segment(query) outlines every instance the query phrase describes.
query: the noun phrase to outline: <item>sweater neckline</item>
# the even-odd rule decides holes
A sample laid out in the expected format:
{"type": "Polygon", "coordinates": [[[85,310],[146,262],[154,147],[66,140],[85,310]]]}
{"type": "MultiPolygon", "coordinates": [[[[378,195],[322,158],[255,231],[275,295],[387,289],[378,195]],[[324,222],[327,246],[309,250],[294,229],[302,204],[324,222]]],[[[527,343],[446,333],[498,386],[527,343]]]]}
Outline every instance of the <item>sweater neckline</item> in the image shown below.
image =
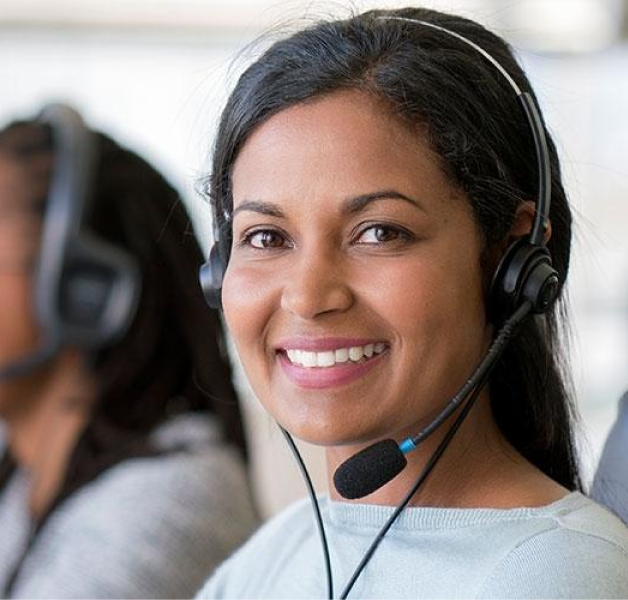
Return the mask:
{"type": "MultiPolygon", "coordinates": [[[[408,507],[404,510],[395,522],[394,529],[401,530],[450,529],[481,524],[537,518],[556,518],[583,506],[587,502],[587,498],[579,492],[570,492],[560,499],[547,505],[536,507],[520,507],[508,509],[477,508],[408,507]]],[[[397,507],[389,506],[351,503],[333,500],[326,497],[323,500],[329,521],[335,527],[352,527],[380,529],[397,507]]]]}

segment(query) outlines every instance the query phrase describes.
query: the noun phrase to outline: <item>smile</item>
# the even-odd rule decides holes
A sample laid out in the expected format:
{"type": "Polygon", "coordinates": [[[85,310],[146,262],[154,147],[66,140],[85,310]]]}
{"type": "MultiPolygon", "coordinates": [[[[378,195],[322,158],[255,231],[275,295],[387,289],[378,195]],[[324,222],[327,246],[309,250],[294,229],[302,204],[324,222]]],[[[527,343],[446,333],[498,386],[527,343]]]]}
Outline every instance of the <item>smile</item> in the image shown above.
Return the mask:
{"type": "Polygon", "coordinates": [[[319,352],[302,349],[290,349],[286,350],[286,354],[291,364],[307,368],[327,368],[332,367],[338,364],[343,364],[348,362],[355,363],[364,362],[376,355],[382,354],[386,348],[386,344],[380,342],[373,344],[373,343],[362,346],[354,346],[319,352]]]}
{"type": "Polygon", "coordinates": [[[333,388],[348,384],[362,378],[378,366],[389,353],[389,345],[382,342],[315,350],[295,347],[279,350],[277,354],[283,373],[294,384],[301,388],[318,389],[333,388]]]}

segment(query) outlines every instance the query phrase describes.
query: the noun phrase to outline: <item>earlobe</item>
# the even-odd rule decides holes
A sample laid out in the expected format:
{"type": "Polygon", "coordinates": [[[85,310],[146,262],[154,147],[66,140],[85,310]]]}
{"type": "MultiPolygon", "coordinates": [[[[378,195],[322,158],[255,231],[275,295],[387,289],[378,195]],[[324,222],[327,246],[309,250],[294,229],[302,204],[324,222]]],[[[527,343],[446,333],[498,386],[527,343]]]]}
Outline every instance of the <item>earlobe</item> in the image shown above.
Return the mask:
{"type": "MultiPolygon", "coordinates": [[[[508,234],[506,247],[508,247],[521,238],[529,234],[532,228],[536,211],[536,204],[532,201],[523,201],[517,208],[512,226],[508,234]]],[[[544,237],[544,243],[547,244],[551,237],[551,224],[548,220],[547,228],[544,237]]]]}
{"type": "MultiPolygon", "coordinates": [[[[536,204],[532,201],[524,201],[517,207],[511,228],[508,233],[501,241],[490,247],[487,252],[485,265],[488,267],[488,273],[494,273],[508,250],[519,240],[530,234],[534,220],[536,209],[536,204]]],[[[548,226],[544,238],[545,245],[551,237],[551,224],[548,220],[548,226]]]]}

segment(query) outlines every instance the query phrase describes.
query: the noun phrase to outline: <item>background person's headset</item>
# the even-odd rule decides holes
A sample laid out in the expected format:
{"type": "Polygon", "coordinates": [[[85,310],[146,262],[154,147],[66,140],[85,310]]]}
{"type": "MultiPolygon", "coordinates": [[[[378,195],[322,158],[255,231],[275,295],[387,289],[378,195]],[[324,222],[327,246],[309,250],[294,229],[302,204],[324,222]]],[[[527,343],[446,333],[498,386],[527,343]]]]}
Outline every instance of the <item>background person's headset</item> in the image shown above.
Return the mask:
{"type": "Polygon", "coordinates": [[[100,348],[118,339],[128,328],[136,312],[140,294],[140,270],[134,257],[91,232],[85,222],[90,210],[98,156],[96,135],[85,126],[78,112],[66,105],[54,104],[44,107],[36,120],[51,128],[53,148],[53,171],[44,210],[40,250],[33,275],[34,289],[33,305],[40,336],[38,348],[32,353],[0,367],[0,381],[22,376],[43,365],[63,346],[69,345],[89,350],[100,348]]]}
{"type": "MultiPolygon", "coordinates": [[[[544,128],[537,106],[531,94],[522,90],[502,65],[484,49],[460,34],[430,22],[395,16],[380,16],[376,20],[391,20],[429,27],[459,40],[480,54],[498,70],[516,94],[529,125],[536,151],[538,178],[538,192],[533,223],[530,234],[519,239],[508,248],[500,262],[493,277],[488,302],[488,313],[493,323],[499,328],[493,342],[481,362],[458,392],[445,406],[434,420],[415,436],[404,440],[399,444],[393,439],[381,440],[351,457],[336,470],[333,483],[341,496],[350,499],[361,498],[377,490],[399,474],[407,464],[405,456],[436,430],[466,401],[460,413],[429,460],[413,486],[381,529],[343,590],[340,597],[345,599],[385,535],[428,476],[467,415],[510,340],[530,313],[540,314],[548,311],[558,297],[561,285],[559,275],[553,267],[545,238],[549,223],[551,192],[551,175],[550,160],[544,128]]],[[[200,269],[200,282],[208,304],[215,308],[221,308],[221,288],[229,257],[232,238],[230,213],[219,214],[213,213],[214,242],[207,261],[200,269]]],[[[329,553],[318,502],[309,476],[296,446],[288,433],[282,430],[298,462],[307,485],[313,505],[324,553],[329,599],[333,598],[333,585],[329,553]]]]}

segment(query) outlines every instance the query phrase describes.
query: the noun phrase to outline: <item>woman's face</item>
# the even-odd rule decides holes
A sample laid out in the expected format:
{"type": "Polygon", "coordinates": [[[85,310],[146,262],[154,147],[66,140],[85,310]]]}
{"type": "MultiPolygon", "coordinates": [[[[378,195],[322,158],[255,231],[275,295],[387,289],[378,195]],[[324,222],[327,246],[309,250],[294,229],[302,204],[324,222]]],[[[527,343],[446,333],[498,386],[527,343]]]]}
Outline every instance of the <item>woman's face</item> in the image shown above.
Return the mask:
{"type": "Polygon", "coordinates": [[[378,100],[357,91],[342,91],[281,111],[256,129],[241,149],[233,169],[233,248],[222,291],[225,314],[246,372],[259,399],[280,424],[301,439],[329,446],[366,443],[385,437],[399,438],[414,433],[428,422],[465,381],[482,356],[491,334],[486,322],[480,261],[483,243],[465,196],[449,183],[421,135],[390,114],[378,100]]]}
{"type": "MultiPolygon", "coordinates": [[[[37,345],[38,333],[33,313],[32,292],[32,268],[38,252],[41,223],[41,218],[32,202],[33,183],[22,168],[15,161],[0,155],[0,370],[5,366],[31,353],[37,345]]],[[[10,386],[0,380],[0,416],[10,409],[7,404],[14,395],[9,393],[10,386]]]]}

